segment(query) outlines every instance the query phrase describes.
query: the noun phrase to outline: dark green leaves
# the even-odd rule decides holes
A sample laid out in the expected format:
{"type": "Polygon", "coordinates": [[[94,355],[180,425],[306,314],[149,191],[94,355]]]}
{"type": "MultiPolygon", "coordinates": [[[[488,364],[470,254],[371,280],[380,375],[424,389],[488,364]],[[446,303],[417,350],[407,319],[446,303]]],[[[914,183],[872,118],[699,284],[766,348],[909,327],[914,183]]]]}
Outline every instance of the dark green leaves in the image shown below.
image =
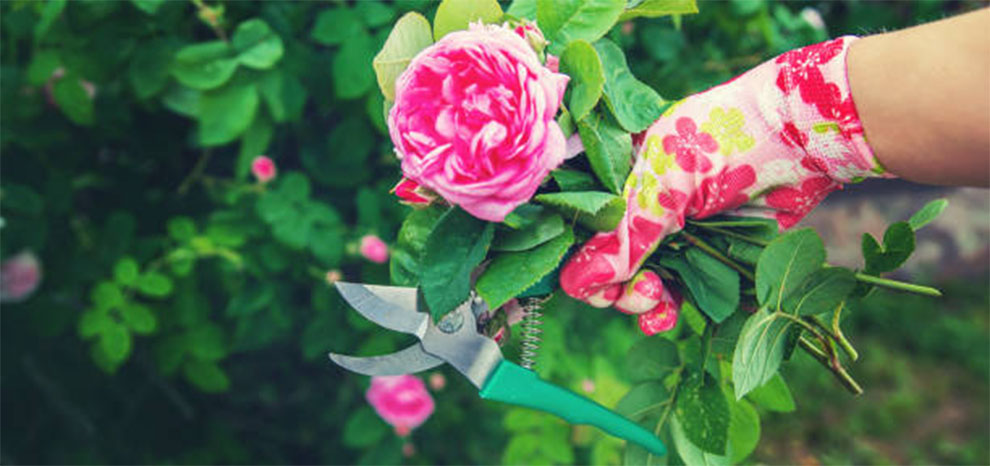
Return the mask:
{"type": "Polygon", "coordinates": [[[545,213],[541,218],[526,228],[515,230],[507,230],[496,235],[492,245],[492,251],[521,251],[533,248],[562,234],[565,229],[564,220],[556,213],[545,213]]]}
{"type": "Polygon", "coordinates": [[[624,53],[616,44],[604,38],[594,44],[600,58],[605,74],[604,92],[606,103],[621,127],[630,133],[636,133],[644,130],[652,124],[661,114],[665,107],[665,101],[650,87],[634,77],[627,65],[624,53]]]}
{"type": "Polygon", "coordinates": [[[627,353],[626,362],[627,373],[633,382],[643,382],[653,380],[660,380],[681,364],[676,345],[671,340],[657,336],[639,339],[627,353]]]}
{"type": "Polygon", "coordinates": [[[826,268],[816,271],[808,276],[799,288],[792,294],[786,297],[783,304],[783,311],[799,315],[811,315],[834,311],[838,305],[844,301],[855,286],[856,282],[853,274],[850,270],[842,268],[826,268]]]}
{"type": "Polygon", "coordinates": [[[537,0],[537,21],[545,36],[551,43],[549,49],[550,53],[559,54],[571,41],[581,39],[591,42],[598,40],[614,25],[625,7],[625,0],[537,0]]]}
{"type": "Polygon", "coordinates": [[[183,47],[175,56],[171,69],[173,76],[182,84],[191,88],[200,90],[213,89],[227,82],[237,69],[238,60],[232,47],[226,42],[218,40],[216,41],[206,42],[183,47]]]}
{"type": "Polygon", "coordinates": [[[87,126],[92,124],[94,120],[94,111],[93,98],[90,94],[81,78],[72,74],[70,74],[55,82],[52,89],[52,94],[61,111],[73,122],[77,124],[87,126]]]}
{"type": "Polygon", "coordinates": [[[420,260],[428,237],[439,219],[443,215],[444,211],[438,208],[428,208],[413,211],[405,218],[400,229],[395,247],[390,252],[390,275],[393,284],[404,286],[415,286],[419,283],[420,267],[420,260]]]}
{"type": "Polygon", "coordinates": [[[514,297],[525,291],[555,269],[559,264],[564,254],[574,242],[574,236],[570,229],[565,229],[563,233],[551,240],[531,250],[503,254],[496,256],[478,279],[476,286],[477,293],[486,301],[490,309],[495,309],[514,297]]]}
{"type": "Polygon", "coordinates": [[[503,13],[500,6],[496,0],[443,0],[438,7],[434,20],[434,38],[438,40],[450,32],[467,29],[470,23],[480,21],[486,24],[494,23],[502,17],[503,13]]]}
{"type": "Polygon", "coordinates": [[[423,296],[432,316],[436,320],[463,303],[468,297],[470,290],[470,276],[475,267],[484,259],[493,236],[494,224],[477,219],[456,206],[451,209],[440,218],[425,244],[420,277],[421,288],[423,296]]]}
{"type": "Polygon", "coordinates": [[[617,125],[612,119],[605,115],[597,114],[592,114],[582,120],[578,121],[578,131],[588,159],[596,176],[607,189],[616,194],[620,193],[631,167],[632,145],[630,134],[617,125]]]}
{"type": "Polygon", "coordinates": [[[373,65],[379,87],[387,100],[395,100],[394,85],[396,79],[406,67],[416,54],[433,43],[430,24],[426,18],[417,13],[411,12],[403,16],[394,26],[381,50],[373,59],[373,65]]]}
{"type": "Polygon", "coordinates": [[[601,96],[603,89],[605,77],[601,62],[595,49],[585,40],[576,40],[569,43],[560,58],[560,70],[572,78],[568,85],[570,94],[568,105],[569,110],[574,120],[581,120],[594,108],[601,96]]]}
{"type": "Polygon", "coordinates": [[[569,219],[576,215],[579,222],[595,231],[610,231],[614,229],[622,218],[625,212],[625,202],[622,197],[599,191],[584,191],[580,192],[551,193],[536,195],[535,200],[540,203],[555,207],[564,213],[569,219]]]}
{"type": "Polygon", "coordinates": [[[369,407],[360,408],[350,416],[345,423],[343,429],[342,440],[345,445],[356,448],[368,447],[376,444],[382,440],[388,432],[388,427],[369,407]]]}
{"type": "Polygon", "coordinates": [[[310,33],[310,37],[315,41],[324,45],[335,45],[343,43],[348,39],[357,34],[362,32],[360,17],[355,10],[344,6],[322,10],[317,16],[313,28],[310,33]]]}
{"type": "Polygon", "coordinates": [[[674,412],[678,423],[682,429],[685,437],[693,444],[706,451],[721,455],[725,454],[731,415],[729,405],[717,381],[706,373],[702,376],[694,374],[687,380],[678,395],[674,412]]]}
{"type": "Polygon", "coordinates": [[[732,375],[736,399],[740,399],[755,388],[764,384],[773,377],[782,361],[787,340],[788,330],[794,322],[764,307],[748,318],[740,333],[734,353],[732,364],[732,375]]]}
{"type": "Polygon", "coordinates": [[[915,247],[915,236],[914,231],[908,222],[897,222],[889,226],[884,234],[882,247],[869,233],[863,233],[862,246],[862,251],[866,265],[866,273],[875,274],[893,271],[902,265],[910,256],[913,252],[915,247]]]}
{"type": "Polygon", "coordinates": [[[365,94],[372,86],[374,82],[374,73],[371,65],[374,55],[372,36],[362,30],[360,32],[348,38],[338,52],[333,58],[332,67],[333,84],[336,95],[341,98],[348,99],[359,97],[365,94]]]}
{"type": "Polygon", "coordinates": [[[661,259],[661,264],[676,271],[690,292],[698,307],[702,311],[717,323],[724,320],[736,310],[739,300],[739,273],[728,266],[696,248],[689,248],[683,257],[672,257],[661,259]]]}
{"type": "Polygon", "coordinates": [[[231,43],[238,54],[237,58],[240,64],[250,68],[259,69],[269,69],[280,60],[284,52],[283,43],[280,37],[262,20],[255,18],[241,23],[234,32],[231,43]]]}
{"type": "Polygon", "coordinates": [[[807,228],[790,232],[775,239],[766,247],[760,256],[756,269],[756,291],[759,302],[773,311],[781,309],[784,299],[798,288],[809,275],[821,268],[825,260],[825,250],[821,238],[811,229],[807,228]]]}
{"type": "Polygon", "coordinates": [[[201,144],[205,146],[213,146],[226,144],[237,139],[252,123],[259,104],[259,97],[255,86],[251,84],[238,84],[224,87],[211,92],[203,93],[200,99],[198,112],[199,124],[199,139],[201,144]]]}
{"type": "Polygon", "coordinates": [[[781,412],[791,412],[796,409],[794,400],[790,390],[781,375],[778,373],[761,386],[755,388],[746,395],[753,402],[767,410],[781,412]]]}

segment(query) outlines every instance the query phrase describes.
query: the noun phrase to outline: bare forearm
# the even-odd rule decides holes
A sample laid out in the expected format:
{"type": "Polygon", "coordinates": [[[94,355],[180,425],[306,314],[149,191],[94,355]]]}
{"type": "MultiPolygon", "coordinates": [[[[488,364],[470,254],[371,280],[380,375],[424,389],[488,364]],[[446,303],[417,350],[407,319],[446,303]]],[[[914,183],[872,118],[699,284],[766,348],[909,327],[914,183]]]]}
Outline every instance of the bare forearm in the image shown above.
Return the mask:
{"type": "Polygon", "coordinates": [[[934,184],[987,186],[990,182],[990,8],[900,31],[867,37],[851,46],[848,58],[848,68],[851,90],[869,143],[887,170],[908,180],[934,184]]]}

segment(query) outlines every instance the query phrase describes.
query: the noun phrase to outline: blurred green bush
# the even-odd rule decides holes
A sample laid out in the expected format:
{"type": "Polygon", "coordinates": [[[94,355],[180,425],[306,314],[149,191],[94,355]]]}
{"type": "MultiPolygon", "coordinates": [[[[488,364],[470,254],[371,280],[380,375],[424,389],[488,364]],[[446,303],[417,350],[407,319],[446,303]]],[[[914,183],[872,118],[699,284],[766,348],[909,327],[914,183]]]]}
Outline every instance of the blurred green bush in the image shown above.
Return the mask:
{"type": "MultiPolygon", "coordinates": [[[[0,143],[5,171],[0,184],[3,259],[28,249],[39,256],[44,274],[40,290],[26,302],[2,306],[2,463],[394,463],[402,461],[402,441],[370,414],[363,397],[367,379],[342,372],[325,361],[326,350],[377,354],[401,348],[409,340],[382,332],[349,311],[325,280],[332,270],[351,280],[385,284],[389,267],[362,259],[358,239],[370,233],[391,241],[406,210],[387,192],[400,176],[391,150],[371,63],[396,18],[411,9],[432,17],[436,5],[428,1],[272,2],[84,1],[0,2],[0,97],[3,107],[0,143]],[[275,160],[279,175],[267,185],[250,178],[251,159],[263,153],[275,160]]],[[[830,37],[898,28],[972,8],[979,4],[933,1],[909,3],[831,2],[775,3],[739,0],[700,4],[701,14],[679,20],[639,20],[619,26],[609,34],[628,51],[633,72],[668,98],[678,98],[722,82],[779,52],[830,37]]],[[[463,378],[445,370],[449,384],[438,392],[438,412],[411,437],[413,463],[619,463],[623,444],[588,428],[569,428],[550,417],[481,402],[463,378]]],[[[637,335],[628,321],[560,297],[549,309],[539,367],[541,375],[612,406],[628,388],[622,359],[637,335]]],[[[913,369],[913,357],[895,353],[900,348],[951,358],[965,380],[987,381],[987,360],[970,354],[968,343],[987,345],[986,332],[969,333],[968,314],[948,318],[936,337],[914,338],[915,326],[896,326],[885,332],[912,337],[882,345],[890,358],[913,369]]],[[[887,460],[987,462],[987,449],[950,439],[887,460]]],[[[826,381],[820,397],[841,399],[846,409],[866,409],[826,381]]],[[[875,449],[825,461],[874,461],[875,449]]],[[[783,423],[807,423],[812,411],[800,410],[783,423]]],[[[796,458],[758,449],[758,456],[789,462],[796,458]]],[[[886,422],[886,437],[901,435],[897,420],[886,422]]],[[[830,453],[805,440],[812,456],[830,453]]]]}

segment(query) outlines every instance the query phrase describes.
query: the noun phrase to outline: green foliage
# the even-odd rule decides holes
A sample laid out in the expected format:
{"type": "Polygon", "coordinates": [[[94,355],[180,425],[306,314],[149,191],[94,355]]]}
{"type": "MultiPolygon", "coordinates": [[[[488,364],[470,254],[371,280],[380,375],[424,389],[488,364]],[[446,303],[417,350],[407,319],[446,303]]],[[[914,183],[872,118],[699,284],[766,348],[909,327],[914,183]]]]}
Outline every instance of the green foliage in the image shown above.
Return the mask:
{"type": "Polygon", "coordinates": [[[617,21],[625,6],[625,0],[567,0],[563,1],[543,0],[537,0],[537,21],[545,36],[551,43],[549,49],[550,53],[560,54],[568,44],[575,40],[582,40],[593,43],[607,33],[617,21]]]}
{"type": "Polygon", "coordinates": [[[630,159],[632,151],[632,144],[630,135],[620,127],[608,116],[599,114],[590,116],[577,123],[578,131],[588,159],[595,174],[601,183],[610,191],[616,194],[620,193],[631,167],[630,159]]]}
{"type": "Polygon", "coordinates": [[[622,197],[599,191],[577,191],[570,192],[539,194],[535,197],[536,201],[556,208],[569,217],[576,217],[577,221],[593,230],[600,231],[613,231],[625,213],[625,202],[622,197]]]}
{"type": "Polygon", "coordinates": [[[383,47],[374,58],[373,63],[379,87],[387,100],[395,100],[394,83],[397,78],[417,53],[433,43],[430,22],[420,14],[411,12],[400,18],[391,31],[383,47]]]}
{"type": "Polygon", "coordinates": [[[474,268],[485,258],[494,233],[494,224],[477,219],[458,207],[454,207],[447,211],[437,222],[426,241],[421,262],[420,285],[424,300],[435,321],[467,300],[471,289],[470,276],[474,268]]]}
{"type": "Polygon", "coordinates": [[[739,303],[740,283],[739,274],[730,267],[695,248],[691,248],[682,256],[674,256],[661,259],[660,264],[675,270],[693,298],[699,309],[716,322],[721,322],[735,311],[739,303]]]}
{"type": "Polygon", "coordinates": [[[566,229],[553,239],[531,249],[501,254],[493,260],[479,277],[475,287],[478,293],[493,310],[534,285],[542,278],[557,268],[564,254],[574,242],[574,236],[570,229],[566,229]]]}
{"type": "Polygon", "coordinates": [[[659,117],[665,108],[665,102],[655,90],[635,78],[627,66],[625,55],[617,45],[606,38],[595,43],[595,47],[601,60],[603,67],[606,72],[603,92],[605,100],[611,112],[620,126],[629,133],[637,133],[643,131],[659,117]]]}
{"type": "Polygon", "coordinates": [[[602,94],[605,78],[602,63],[595,49],[585,40],[576,40],[569,43],[560,58],[560,71],[568,75],[571,79],[568,84],[570,95],[568,102],[568,107],[572,117],[580,122],[595,107],[602,94]]]}
{"type": "Polygon", "coordinates": [[[445,0],[440,3],[433,21],[433,29],[434,39],[438,40],[449,33],[455,31],[467,29],[470,23],[479,21],[488,24],[497,22],[503,15],[502,9],[496,0],[445,0]]]}

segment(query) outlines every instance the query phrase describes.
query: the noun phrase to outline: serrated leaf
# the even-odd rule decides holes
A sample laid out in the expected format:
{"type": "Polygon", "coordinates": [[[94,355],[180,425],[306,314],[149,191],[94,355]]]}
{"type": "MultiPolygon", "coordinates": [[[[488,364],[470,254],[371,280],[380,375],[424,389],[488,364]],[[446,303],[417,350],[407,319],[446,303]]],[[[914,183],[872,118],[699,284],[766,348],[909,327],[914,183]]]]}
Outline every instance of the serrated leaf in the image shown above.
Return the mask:
{"type": "Polygon", "coordinates": [[[199,143],[205,146],[213,146],[225,144],[235,140],[251,125],[259,105],[259,97],[255,86],[247,84],[226,86],[211,92],[204,93],[200,96],[198,117],[199,123],[199,143]]]}
{"type": "Polygon", "coordinates": [[[350,447],[357,448],[365,448],[378,444],[385,436],[388,432],[388,426],[369,408],[365,407],[359,409],[349,416],[344,425],[341,439],[344,444],[350,447]]]}
{"type": "Polygon", "coordinates": [[[625,201],[622,197],[599,191],[583,191],[581,192],[571,192],[539,194],[534,198],[537,202],[554,207],[564,213],[566,218],[572,218],[576,215],[579,223],[597,231],[613,231],[625,214],[625,201]]]}
{"type": "Polygon", "coordinates": [[[657,336],[642,338],[631,347],[627,354],[625,362],[627,374],[632,382],[636,383],[662,379],[673,370],[680,366],[680,360],[676,346],[671,340],[657,336]]]}
{"type": "Polygon", "coordinates": [[[522,229],[527,228],[533,224],[541,218],[546,210],[544,206],[538,205],[531,203],[525,203],[517,207],[506,216],[503,222],[506,226],[515,229],[522,229]]]}
{"type": "Polygon", "coordinates": [[[142,304],[134,302],[129,302],[120,308],[120,314],[124,323],[136,334],[145,335],[152,333],[157,327],[157,320],[150,308],[142,304]]]}
{"type": "Polygon", "coordinates": [[[584,119],[577,122],[578,132],[593,171],[602,184],[611,192],[619,194],[625,182],[631,167],[632,144],[630,134],[617,125],[610,117],[594,113],[584,119]]]}
{"type": "Polygon", "coordinates": [[[911,228],[916,231],[937,218],[948,205],[948,200],[943,198],[944,199],[937,199],[929,202],[909,218],[908,222],[911,228]]]}
{"type": "Polygon", "coordinates": [[[492,24],[499,20],[503,15],[502,9],[496,0],[443,0],[438,7],[433,21],[434,29],[434,39],[438,40],[449,33],[454,31],[467,29],[469,24],[478,21],[487,24],[492,24]]]}
{"type": "Polygon", "coordinates": [[[609,108],[619,125],[629,133],[637,133],[646,129],[661,115],[667,104],[654,89],[639,80],[632,74],[627,65],[625,55],[617,45],[609,40],[603,39],[594,44],[605,70],[604,97],[609,108]]]}
{"type": "Polygon", "coordinates": [[[433,43],[431,29],[429,21],[419,13],[411,12],[404,15],[394,26],[381,50],[374,58],[373,65],[379,86],[387,101],[391,101],[395,99],[394,83],[397,78],[419,52],[433,43]]]}
{"type": "Polygon", "coordinates": [[[614,25],[625,8],[625,0],[537,0],[537,22],[545,36],[550,41],[549,52],[559,55],[571,41],[581,39],[592,43],[606,34],[614,25]]]}
{"type": "Polygon", "coordinates": [[[540,245],[558,236],[564,232],[565,226],[563,219],[558,214],[547,213],[527,228],[514,230],[497,231],[491,247],[492,251],[524,251],[540,245]]]}
{"type": "Polygon", "coordinates": [[[654,18],[672,15],[694,14],[699,11],[695,0],[644,0],[633,7],[623,12],[620,16],[619,21],[627,21],[639,17],[654,18]]]}
{"type": "Polygon", "coordinates": [[[660,264],[676,271],[691,293],[698,308],[717,323],[721,322],[734,312],[738,306],[739,300],[739,273],[716,259],[703,252],[697,248],[693,247],[687,249],[683,257],[678,256],[662,258],[660,264]]]}
{"type": "Polygon", "coordinates": [[[468,297],[470,290],[470,276],[473,270],[485,257],[494,232],[494,224],[477,219],[458,207],[449,209],[438,221],[426,242],[422,262],[420,280],[423,297],[435,321],[464,302],[468,297]]]}
{"type": "Polygon", "coordinates": [[[808,227],[787,233],[772,241],[761,254],[756,269],[756,290],[759,303],[773,310],[780,310],[785,299],[797,290],[807,277],[822,267],[825,260],[825,251],[823,242],[816,232],[808,227]]]}
{"type": "Polygon", "coordinates": [[[178,51],[172,63],[170,70],[172,74],[181,84],[197,90],[209,90],[220,86],[229,80],[236,70],[238,62],[234,49],[226,42],[218,40],[186,46],[178,51]]]}
{"type": "Polygon", "coordinates": [[[194,360],[188,360],[183,367],[183,374],[188,381],[202,391],[206,393],[218,393],[227,391],[230,386],[230,381],[225,372],[215,363],[210,361],[194,360]]]}
{"type": "Polygon", "coordinates": [[[605,78],[602,64],[594,47],[585,40],[576,40],[569,43],[560,57],[560,72],[568,75],[571,79],[568,85],[569,95],[568,108],[573,120],[582,120],[595,107],[602,94],[605,78]]]}
{"type": "Polygon", "coordinates": [[[788,337],[788,330],[794,323],[763,307],[747,319],[741,331],[735,348],[732,362],[734,391],[736,398],[739,399],[754,389],[764,384],[776,374],[784,355],[788,337]]]}
{"type": "Polygon", "coordinates": [[[765,409],[777,412],[792,412],[797,408],[790,390],[782,376],[778,373],[761,386],[755,388],[746,395],[751,401],[765,409]]]}
{"type": "Polygon", "coordinates": [[[574,235],[568,228],[562,234],[534,249],[520,252],[504,253],[496,256],[477,280],[476,289],[491,309],[495,309],[526,290],[557,268],[563,256],[574,241],[574,235]]]}
{"type": "Polygon", "coordinates": [[[708,373],[691,375],[679,392],[676,401],[674,412],[676,420],[681,427],[684,435],[692,444],[696,445],[702,450],[720,455],[726,455],[729,427],[731,416],[729,404],[718,383],[708,373]]]}
{"type": "Polygon", "coordinates": [[[856,285],[855,277],[850,270],[842,268],[827,268],[814,271],[794,293],[784,300],[783,310],[790,313],[800,315],[814,315],[834,311],[836,307],[846,299],[856,285]]]}
{"type": "Polygon", "coordinates": [[[239,24],[232,37],[231,41],[234,48],[238,53],[237,58],[240,64],[250,68],[259,69],[268,69],[275,65],[282,57],[284,53],[284,48],[282,40],[262,19],[252,18],[239,24]]]}

